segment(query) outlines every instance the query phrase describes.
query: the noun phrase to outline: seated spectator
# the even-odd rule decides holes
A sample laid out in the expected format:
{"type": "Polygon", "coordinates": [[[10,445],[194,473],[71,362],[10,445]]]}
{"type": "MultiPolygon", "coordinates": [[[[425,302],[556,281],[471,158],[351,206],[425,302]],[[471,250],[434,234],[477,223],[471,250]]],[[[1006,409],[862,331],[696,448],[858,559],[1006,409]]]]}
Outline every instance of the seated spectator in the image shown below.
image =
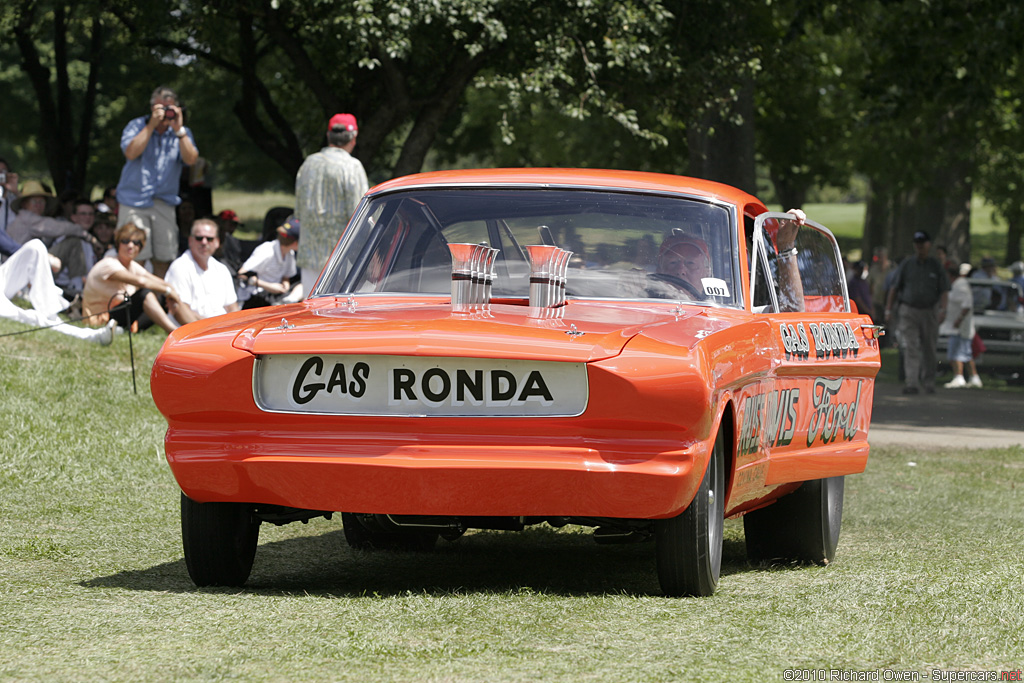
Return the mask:
{"type": "Polygon", "coordinates": [[[54,281],[68,299],[72,299],[82,294],[85,277],[98,260],[103,257],[103,253],[98,254],[94,244],[97,240],[92,232],[95,222],[95,208],[89,200],[76,200],[70,219],[81,229],[79,233],[58,238],[50,248],[50,253],[60,259],[63,268],[54,276],[54,281]]]}
{"type": "MultiPolygon", "coordinates": [[[[295,258],[300,232],[298,220],[292,215],[285,223],[278,228],[276,240],[260,243],[239,270],[240,286],[238,297],[243,309],[248,309],[282,303],[285,296],[291,292],[297,272],[295,258]]],[[[298,300],[301,296],[293,294],[290,299],[298,300]]]]}
{"type": "Polygon", "coordinates": [[[100,329],[88,329],[66,324],[57,315],[69,306],[54,283],[51,272],[51,257],[40,240],[30,240],[22,246],[0,266],[0,316],[30,325],[47,328],[74,337],[106,345],[112,342],[113,328],[109,326],[100,329]],[[11,299],[28,287],[28,300],[32,307],[30,311],[13,304],[11,299]]]}
{"type": "Polygon", "coordinates": [[[233,235],[235,231],[242,224],[238,219],[236,212],[232,210],[224,210],[218,214],[216,220],[219,232],[220,248],[214,256],[233,273],[238,271],[243,262],[243,251],[241,241],[233,235]]]}
{"type": "Polygon", "coordinates": [[[8,235],[21,245],[32,239],[40,239],[47,247],[58,237],[79,233],[81,229],[74,223],[61,219],[51,218],[46,215],[56,206],[56,197],[38,181],[25,181],[19,198],[13,207],[17,215],[8,227],[8,235]]]}
{"type": "Polygon", "coordinates": [[[102,203],[109,209],[104,213],[110,213],[114,218],[115,225],[119,209],[119,205],[116,194],[116,186],[109,186],[104,190],[104,194],[100,201],[102,203]]]}
{"type": "Polygon", "coordinates": [[[66,190],[60,194],[58,210],[54,217],[62,218],[73,222],[73,217],[76,205],[79,200],[79,195],[77,190],[66,190]]]}
{"type": "Polygon", "coordinates": [[[0,254],[4,257],[11,256],[21,245],[8,236],[7,229],[14,220],[16,216],[11,204],[18,198],[18,174],[11,171],[6,159],[0,158],[0,254]]]}
{"type": "Polygon", "coordinates": [[[179,242],[178,255],[183,254],[188,248],[188,243],[191,227],[197,217],[194,203],[188,197],[182,197],[181,203],[176,207],[175,211],[179,242]]]}
{"type": "Polygon", "coordinates": [[[156,294],[165,295],[168,303],[180,301],[179,295],[170,284],[145,270],[143,266],[135,261],[145,242],[146,236],[144,231],[131,223],[127,223],[116,230],[117,255],[103,258],[91,269],[86,279],[82,300],[83,314],[91,324],[102,324],[113,320],[121,327],[128,328],[137,320],[141,330],[155,323],[169,333],[178,327],[161,307],[156,294]]]}
{"type": "Polygon", "coordinates": [[[117,251],[114,241],[115,227],[115,219],[110,213],[97,213],[95,221],[91,229],[91,233],[95,239],[92,242],[97,261],[107,256],[115,256],[117,251]]]}
{"type": "Polygon", "coordinates": [[[179,293],[180,297],[177,301],[168,303],[169,313],[178,323],[183,324],[239,310],[239,306],[231,272],[213,256],[219,245],[217,224],[211,219],[198,219],[193,223],[189,238],[189,249],[172,263],[168,269],[167,280],[179,293]]]}

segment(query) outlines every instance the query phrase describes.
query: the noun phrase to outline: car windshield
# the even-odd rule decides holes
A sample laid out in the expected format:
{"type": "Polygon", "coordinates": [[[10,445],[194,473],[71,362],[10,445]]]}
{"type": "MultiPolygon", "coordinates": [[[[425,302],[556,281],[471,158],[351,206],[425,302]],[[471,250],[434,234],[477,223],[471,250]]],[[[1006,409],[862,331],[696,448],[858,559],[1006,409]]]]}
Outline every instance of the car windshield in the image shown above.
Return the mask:
{"type": "Polygon", "coordinates": [[[492,299],[529,297],[530,269],[526,247],[530,245],[554,245],[571,252],[565,293],[570,297],[637,299],[651,298],[690,301],[707,305],[741,306],[736,277],[738,256],[734,213],[729,206],[687,197],[611,191],[535,188],[513,189],[438,188],[402,191],[369,198],[359,211],[312,296],[362,293],[450,294],[452,261],[449,244],[483,244],[496,250],[492,299]]]}

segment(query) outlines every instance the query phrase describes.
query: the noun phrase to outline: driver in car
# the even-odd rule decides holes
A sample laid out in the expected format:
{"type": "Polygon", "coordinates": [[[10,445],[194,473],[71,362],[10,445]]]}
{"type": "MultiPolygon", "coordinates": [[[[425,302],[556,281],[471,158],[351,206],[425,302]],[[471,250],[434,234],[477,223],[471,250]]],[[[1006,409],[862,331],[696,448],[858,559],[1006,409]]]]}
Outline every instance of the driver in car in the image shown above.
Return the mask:
{"type": "Polygon", "coordinates": [[[672,234],[662,242],[657,257],[657,270],[649,278],[660,283],[664,283],[672,287],[657,286],[647,293],[651,296],[665,298],[677,298],[680,291],[684,292],[688,297],[697,300],[706,299],[702,280],[711,276],[710,256],[706,242],[696,237],[686,234],[672,234]]]}

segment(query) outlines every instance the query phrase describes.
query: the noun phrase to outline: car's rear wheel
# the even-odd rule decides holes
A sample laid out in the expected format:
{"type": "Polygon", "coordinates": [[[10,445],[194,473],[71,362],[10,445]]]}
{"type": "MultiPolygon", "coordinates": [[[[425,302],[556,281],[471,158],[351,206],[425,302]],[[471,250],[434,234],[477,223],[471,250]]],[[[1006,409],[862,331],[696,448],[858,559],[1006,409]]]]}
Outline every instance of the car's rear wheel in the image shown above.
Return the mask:
{"type": "Polygon", "coordinates": [[[715,590],[720,574],[723,543],[725,475],[725,434],[720,430],[713,448],[703,479],[693,500],[687,508],[677,516],[655,522],[656,551],[659,582],[664,593],[669,596],[710,596],[715,590]]]}
{"type": "Polygon", "coordinates": [[[844,494],[844,476],[804,482],[796,491],[783,497],[771,505],[748,513],[743,517],[747,554],[751,561],[783,559],[826,565],[834,559],[841,528],[844,494]]]}
{"type": "Polygon", "coordinates": [[[380,530],[372,521],[372,517],[368,518],[352,513],[342,513],[343,530],[347,542],[350,547],[357,550],[399,550],[424,552],[432,550],[436,544],[439,534],[435,531],[418,530],[397,532],[380,530]]]}
{"type": "Polygon", "coordinates": [[[185,561],[189,575],[197,586],[242,586],[248,578],[252,568],[258,540],[260,521],[253,516],[253,506],[248,504],[219,502],[199,503],[181,494],[181,526],[185,561]]]}

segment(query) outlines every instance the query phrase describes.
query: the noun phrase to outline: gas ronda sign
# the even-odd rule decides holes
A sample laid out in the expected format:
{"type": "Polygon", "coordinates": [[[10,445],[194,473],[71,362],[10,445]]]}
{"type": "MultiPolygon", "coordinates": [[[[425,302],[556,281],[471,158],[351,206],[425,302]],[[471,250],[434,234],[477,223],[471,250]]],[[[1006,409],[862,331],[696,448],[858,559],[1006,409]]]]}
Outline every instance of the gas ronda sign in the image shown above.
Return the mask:
{"type": "Polygon", "coordinates": [[[480,416],[573,416],[581,414],[587,406],[588,390],[585,363],[492,359],[355,355],[271,355],[258,358],[254,371],[254,400],[264,411],[353,415],[480,416]]]}

